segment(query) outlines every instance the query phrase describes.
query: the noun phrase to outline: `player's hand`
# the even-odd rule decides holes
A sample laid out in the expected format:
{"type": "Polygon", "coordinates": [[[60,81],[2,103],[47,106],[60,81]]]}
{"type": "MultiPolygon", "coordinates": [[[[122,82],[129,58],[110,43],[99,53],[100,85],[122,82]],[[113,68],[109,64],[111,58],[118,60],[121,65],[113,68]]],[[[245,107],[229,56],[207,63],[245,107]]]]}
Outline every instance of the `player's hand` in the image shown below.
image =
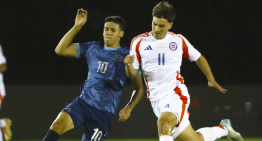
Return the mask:
{"type": "Polygon", "coordinates": [[[132,55],[127,55],[124,60],[125,65],[128,66],[128,67],[132,65],[134,61],[134,55],[130,56],[132,55]]]}
{"type": "Polygon", "coordinates": [[[214,80],[209,80],[208,82],[208,86],[211,87],[213,87],[220,91],[220,92],[225,93],[227,92],[227,90],[223,88],[214,80]]]}
{"type": "Polygon", "coordinates": [[[86,23],[87,19],[87,13],[88,15],[87,11],[81,8],[82,9],[78,9],[75,21],[75,25],[73,26],[77,27],[81,27],[86,23]]]}
{"type": "Polygon", "coordinates": [[[121,121],[122,122],[127,120],[130,116],[130,114],[132,110],[130,106],[128,104],[126,107],[122,109],[119,113],[119,117],[118,121],[121,121]]]}

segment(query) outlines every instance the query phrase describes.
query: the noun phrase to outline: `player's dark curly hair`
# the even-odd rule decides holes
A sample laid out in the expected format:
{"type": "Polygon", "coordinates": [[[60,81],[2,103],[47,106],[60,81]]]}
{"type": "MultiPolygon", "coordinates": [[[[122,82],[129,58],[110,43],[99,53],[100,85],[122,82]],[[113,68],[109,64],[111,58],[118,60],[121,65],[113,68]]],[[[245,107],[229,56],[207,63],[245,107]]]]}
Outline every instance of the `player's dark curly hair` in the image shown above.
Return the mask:
{"type": "Polygon", "coordinates": [[[123,32],[124,30],[126,25],[125,21],[122,17],[118,16],[109,16],[105,18],[105,23],[108,22],[113,22],[119,25],[120,28],[123,32]]]}
{"type": "Polygon", "coordinates": [[[176,16],[176,12],[173,6],[167,2],[166,1],[162,1],[160,2],[153,8],[152,12],[152,16],[154,17],[167,19],[169,23],[173,22],[176,16]]]}

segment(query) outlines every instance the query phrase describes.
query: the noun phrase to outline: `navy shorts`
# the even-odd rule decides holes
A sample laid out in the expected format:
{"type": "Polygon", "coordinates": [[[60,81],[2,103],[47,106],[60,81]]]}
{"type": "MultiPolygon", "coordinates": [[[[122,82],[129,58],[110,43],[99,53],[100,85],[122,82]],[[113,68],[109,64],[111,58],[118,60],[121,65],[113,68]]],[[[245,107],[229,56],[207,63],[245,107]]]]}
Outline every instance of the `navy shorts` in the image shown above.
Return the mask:
{"type": "Polygon", "coordinates": [[[74,128],[80,127],[80,126],[84,125],[85,129],[85,130],[82,136],[82,141],[103,141],[103,139],[107,137],[111,131],[111,124],[113,120],[114,114],[112,113],[100,110],[88,104],[82,99],[79,97],[75,98],[70,104],[63,108],[61,112],[65,112],[69,114],[70,115],[72,120],[73,120],[74,128]]]}

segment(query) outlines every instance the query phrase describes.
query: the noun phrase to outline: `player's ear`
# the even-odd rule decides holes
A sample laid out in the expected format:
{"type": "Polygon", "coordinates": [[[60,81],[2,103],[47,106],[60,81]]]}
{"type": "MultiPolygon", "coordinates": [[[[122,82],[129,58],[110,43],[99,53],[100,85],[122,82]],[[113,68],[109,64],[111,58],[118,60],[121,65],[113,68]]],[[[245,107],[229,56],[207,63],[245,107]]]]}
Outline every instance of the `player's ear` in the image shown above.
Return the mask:
{"type": "Polygon", "coordinates": [[[123,37],[124,35],[124,31],[120,31],[120,37],[123,37]]]}
{"type": "Polygon", "coordinates": [[[169,29],[171,29],[173,25],[173,22],[169,23],[169,29]]]}

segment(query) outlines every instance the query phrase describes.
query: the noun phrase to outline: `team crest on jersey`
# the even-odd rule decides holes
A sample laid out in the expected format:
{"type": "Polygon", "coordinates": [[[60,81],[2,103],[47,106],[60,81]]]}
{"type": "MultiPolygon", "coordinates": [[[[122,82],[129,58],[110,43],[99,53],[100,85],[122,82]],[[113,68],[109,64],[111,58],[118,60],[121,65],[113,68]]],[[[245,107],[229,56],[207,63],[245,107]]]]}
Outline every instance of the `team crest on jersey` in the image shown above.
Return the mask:
{"type": "Polygon", "coordinates": [[[176,51],[177,49],[177,44],[175,42],[171,42],[169,45],[169,47],[172,51],[176,51]]]}
{"type": "Polygon", "coordinates": [[[67,108],[67,107],[63,109],[68,110],[66,111],[71,112],[71,108],[67,108]]]}
{"type": "Polygon", "coordinates": [[[114,60],[119,61],[123,61],[123,56],[118,54],[114,56],[114,60]]]}

